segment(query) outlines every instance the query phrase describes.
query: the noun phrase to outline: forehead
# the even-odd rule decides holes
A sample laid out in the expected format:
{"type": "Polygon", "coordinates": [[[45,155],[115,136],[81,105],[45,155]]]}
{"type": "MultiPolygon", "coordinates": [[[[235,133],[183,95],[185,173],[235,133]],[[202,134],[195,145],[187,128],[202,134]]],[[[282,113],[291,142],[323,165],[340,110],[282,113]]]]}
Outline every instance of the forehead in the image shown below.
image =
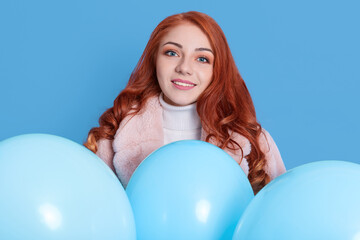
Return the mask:
{"type": "Polygon", "coordinates": [[[197,26],[193,24],[189,23],[183,23],[181,24],[176,26],[172,28],[165,34],[161,40],[161,44],[163,44],[170,41],[178,43],[184,46],[185,47],[192,47],[197,48],[202,47],[211,48],[211,45],[205,33],[197,26]]]}

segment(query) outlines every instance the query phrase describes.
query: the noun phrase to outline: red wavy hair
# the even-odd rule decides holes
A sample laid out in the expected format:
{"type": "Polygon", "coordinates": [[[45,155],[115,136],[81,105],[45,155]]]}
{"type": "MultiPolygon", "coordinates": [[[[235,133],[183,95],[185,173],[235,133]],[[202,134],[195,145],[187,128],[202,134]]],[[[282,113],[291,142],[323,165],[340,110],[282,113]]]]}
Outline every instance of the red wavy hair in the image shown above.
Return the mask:
{"type": "Polygon", "coordinates": [[[99,120],[99,127],[92,128],[84,145],[93,152],[97,152],[97,141],[102,138],[113,140],[120,123],[126,116],[138,114],[150,97],[158,96],[161,92],[156,75],[156,55],[162,38],[171,28],[188,21],[200,28],[207,36],[214,52],[213,78],[210,85],[199,97],[197,101],[197,110],[204,129],[208,134],[206,141],[214,140],[221,149],[242,150],[240,145],[231,138],[231,132],[239,133],[248,139],[252,146],[250,154],[246,157],[249,165],[249,172],[248,177],[255,194],[271,180],[264,170],[266,162],[264,153],[260,150],[259,139],[262,129],[257,120],[254,106],[249,92],[237,68],[223,31],[213,19],[204,13],[191,11],[170,16],[164,19],[153,31],[141,57],[130,77],[128,84],[114,101],[114,105],[103,113],[99,120]]]}

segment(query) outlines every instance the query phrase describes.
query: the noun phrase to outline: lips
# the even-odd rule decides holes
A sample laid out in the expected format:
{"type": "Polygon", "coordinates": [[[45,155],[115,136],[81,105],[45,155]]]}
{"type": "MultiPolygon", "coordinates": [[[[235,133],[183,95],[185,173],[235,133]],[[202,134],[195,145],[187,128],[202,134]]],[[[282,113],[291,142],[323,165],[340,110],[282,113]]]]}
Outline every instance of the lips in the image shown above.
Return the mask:
{"type": "Polygon", "coordinates": [[[181,90],[189,90],[195,87],[197,85],[189,81],[181,79],[174,79],[170,81],[173,83],[174,87],[175,87],[181,90]]]}

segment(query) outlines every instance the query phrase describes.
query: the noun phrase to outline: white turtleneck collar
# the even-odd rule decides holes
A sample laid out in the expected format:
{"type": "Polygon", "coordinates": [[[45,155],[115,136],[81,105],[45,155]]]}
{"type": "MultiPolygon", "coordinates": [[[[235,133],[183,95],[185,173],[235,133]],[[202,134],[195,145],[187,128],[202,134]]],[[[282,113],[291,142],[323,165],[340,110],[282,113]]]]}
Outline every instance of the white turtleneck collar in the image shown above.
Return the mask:
{"type": "Polygon", "coordinates": [[[196,110],[196,103],[191,104],[186,106],[174,106],[169,104],[164,101],[162,92],[158,98],[163,109],[163,118],[164,140],[165,144],[175,141],[188,139],[199,140],[201,137],[201,123],[200,119],[196,110]]]}

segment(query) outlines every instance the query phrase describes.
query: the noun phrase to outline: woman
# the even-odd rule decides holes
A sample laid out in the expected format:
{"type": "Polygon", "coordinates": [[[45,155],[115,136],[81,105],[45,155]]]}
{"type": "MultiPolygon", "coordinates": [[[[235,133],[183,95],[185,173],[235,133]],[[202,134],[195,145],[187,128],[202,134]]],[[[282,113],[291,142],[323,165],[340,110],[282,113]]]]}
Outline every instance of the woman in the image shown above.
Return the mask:
{"type": "Polygon", "coordinates": [[[118,176],[125,188],[134,170],[148,154],[167,143],[184,139],[196,139],[209,142],[223,149],[230,154],[246,173],[255,193],[276,177],[286,171],[279,152],[272,138],[261,126],[257,121],[254,106],[247,88],[235,64],[225,37],[221,29],[213,19],[205,14],[197,12],[187,12],[167,17],[154,30],[144,51],[125,88],[114,101],[114,105],[101,116],[99,122],[100,126],[90,130],[87,141],[84,145],[98,155],[118,176]]]}

